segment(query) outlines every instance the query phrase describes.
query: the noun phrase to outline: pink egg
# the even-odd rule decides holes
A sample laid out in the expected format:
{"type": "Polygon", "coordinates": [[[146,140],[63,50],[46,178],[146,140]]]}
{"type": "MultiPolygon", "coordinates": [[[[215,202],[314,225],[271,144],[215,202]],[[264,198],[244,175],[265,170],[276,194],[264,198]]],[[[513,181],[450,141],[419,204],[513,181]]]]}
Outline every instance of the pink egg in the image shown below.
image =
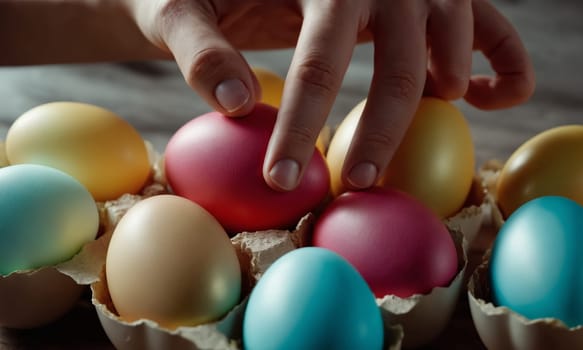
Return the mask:
{"type": "Polygon", "coordinates": [[[435,286],[448,286],[457,273],[458,260],[454,242],[447,228],[435,214],[418,200],[403,192],[393,189],[384,189],[377,188],[367,191],[344,193],[329,204],[317,221],[314,230],[313,245],[329,249],[338,253],[347,259],[362,275],[378,298],[387,295],[395,295],[401,297],[429,293],[435,286]]]}
{"type": "Polygon", "coordinates": [[[299,219],[317,207],[329,193],[329,172],[323,156],[315,150],[299,185],[295,190],[287,192],[276,191],[269,187],[262,176],[262,166],[268,142],[276,120],[277,109],[260,103],[249,115],[238,118],[227,117],[217,112],[211,112],[195,118],[180,128],[170,139],[165,152],[165,171],[168,182],[174,193],[187,198],[199,204],[215,216],[230,234],[245,231],[285,228],[295,225],[299,219]]]}

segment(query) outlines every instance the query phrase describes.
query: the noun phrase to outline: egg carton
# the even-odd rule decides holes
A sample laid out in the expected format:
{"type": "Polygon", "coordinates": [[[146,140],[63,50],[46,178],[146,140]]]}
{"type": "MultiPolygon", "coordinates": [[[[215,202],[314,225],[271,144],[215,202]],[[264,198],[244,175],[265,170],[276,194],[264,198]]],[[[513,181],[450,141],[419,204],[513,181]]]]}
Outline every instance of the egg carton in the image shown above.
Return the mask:
{"type": "MultiPolygon", "coordinates": [[[[241,349],[241,324],[246,298],[219,321],[193,327],[184,327],[174,330],[164,329],[151,320],[142,320],[134,322],[125,322],[117,315],[108,292],[104,271],[106,252],[112,232],[119,221],[132,206],[145,198],[169,192],[163,173],[163,158],[147,143],[151,155],[152,173],[150,181],[139,194],[126,194],[115,200],[99,203],[101,222],[99,237],[94,241],[84,246],[82,250],[70,260],[57,265],[9,277],[15,280],[25,277],[45,275],[49,277],[38,278],[38,285],[35,290],[43,290],[43,298],[35,298],[42,301],[37,305],[28,300],[15,303],[3,293],[9,290],[7,277],[0,279],[0,300],[10,302],[16,311],[10,314],[23,314],[22,310],[26,310],[39,319],[20,324],[23,328],[34,327],[54,321],[71,308],[78,300],[84,287],[89,285],[92,293],[92,302],[105,332],[115,346],[120,349],[142,349],[167,347],[174,349],[241,349]],[[54,287],[55,293],[66,299],[63,303],[55,302],[47,303],[50,290],[46,286],[54,287]],[[47,313],[42,310],[50,304],[54,310],[59,305],[63,305],[59,312],[47,313]]],[[[446,327],[460,292],[467,263],[465,251],[468,245],[466,237],[476,236],[483,217],[484,203],[480,203],[481,197],[477,196],[478,200],[474,200],[453,217],[445,221],[455,241],[459,259],[459,271],[449,286],[434,289],[431,293],[402,299],[391,296],[376,299],[381,309],[385,323],[385,349],[399,349],[403,346],[416,347],[428,343],[446,327]]],[[[244,271],[243,290],[246,296],[266,270],[277,258],[294,249],[308,245],[310,231],[314,216],[310,214],[301,219],[294,230],[270,230],[259,232],[243,232],[231,238],[244,271]]]]}
{"type": "Polygon", "coordinates": [[[583,326],[569,328],[563,323],[556,319],[550,318],[545,318],[530,320],[506,307],[496,306],[492,301],[489,279],[489,267],[490,251],[486,251],[482,264],[476,268],[469,281],[467,293],[472,318],[477,331],[482,341],[488,349],[505,350],[512,350],[583,349],[583,326]]]}
{"type": "Polygon", "coordinates": [[[450,321],[459,299],[460,293],[466,289],[464,283],[468,263],[467,254],[465,248],[466,244],[464,236],[460,231],[449,229],[454,241],[458,258],[458,272],[448,286],[437,287],[427,294],[418,294],[405,298],[389,295],[377,299],[377,303],[383,312],[383,316],[388,323],[402,326],[404,335],[403,344],[404,348],[418,348],[428,345],[444,331],[450,321]]]}
{"type": "MultiPolygon", "coordinates": [[[[219,321],[194,327],[181,327],[175,330],[164,329],[151,320],[142,320],[134,322],[126,322],[117,315],[107,289],[106,281],[101,271],[99,281],[91,285],[93,293],[93,303],[97,310],[99,318],[108,336],[118,349],[152,349],[163,344],[181,349],[241,349],[241,325],[246,299],[219,321]]],[[[467,263],[464,235],[458,230],[450,229],[458,255],[458,272],[449,286],[436,288],[426,295],[416,295],[406,298],[387,296],[376,300],[383,316],[385,327],[385,344],[387,349],[399,349],[403,346],[410,348],[426,345],[438,336],[448,324],[462,289],[467,263]]],[[[301,219],[294,231],[280,230],[270,230],[255,232],[246,232],[238,234],[231,239],[239,257],[243,271],[244,289],[247,295],[271,264],[286,253],[308,244],[310,230],[314,217],[309,214],[301,219]]]]}
{"type": "Polygon", "coordinates": [[[495,305],[492,299],[489,274],[489,267],[492,245],[496,238],[497,233],[505,223],[505,218],[497,203],[496,187],[504,162],[497,159],[493,159],[484,163],[479,171],[483,187],[485,191],[485,198],[488,208],[488,214],[485,218],[492,231],[485,245],[486,249],[481,262],[471,274],[467,287],[468,302],[472,319],[480,339],[488,349],[513,350],[572,349],[583,348],[583,326],[569,327],[559,320],[552,318],[529,319],[507,307],[495,305]]]}
{"type": "MultiPolygon", "coordinates": [[[[57,264],[24,271],[18,271],[5,276],[0,276],[0,326],[15,329],[24,329],[37,328],[53,322],[65,315],[77,304],[87,286],[99,280],[99,273],[105,260],[105,252],[108,245],[111,231],[121,216],[134,204],[147,197],[168,192],[163,178],[162,165],[163,160],[161,155],[155,151],[150,143],[146,142],[152,169],[150,179],[139,194],[126,194],[114,201],[97,203],[100,216],[100,226],[97,238],[83,246],[81,250],[70,259],[57,264]]],[[[8,165],[4,152],[4,144],[0,141],[0,167],[8,165]]]]}
{"type": "MultiPolygon", "coordinates": [[[[132,322],[124,321],[117,313],[109,295],[103,267],[96,282],[91,284],[92,296],[92,302],[96,309],[100,321],[108,337],[118,349],[157,349],[161,348],[184,349],[212,349],[221,350],[242,349],[242,321],[248,295],[251,290],[271,264],[283,255],[306,244],[313,219],[313,215],[309,214],[301,219],[294,230],[270,230],[240,233],[231,238],[241,264],[243,273],[243,300],[226,315],[218,321],[190,327],[182,327],[172,330],[162,327],[153,321],[144,319],[132,322]]],[[[386,324],[385,331],[385,349],[401,349],[402,328],[398,325],[386,324]]]]}
{"type": "Polygon", "coordinates": [[[464,238],[464,250],[470,250],[475,249],[480,246],[481,242],[480,233],[484,223],[485,219],[489,218],[492,204],[488,197],[488,192],[484,185],[483,173],[478,172],[474,177],[471,189],[466,202],[459,212],[450,217],[444,219],[444,222],[449,229],[461,232],[464,238]]]}
{"type": "MultiPolygon", "coordinates": [[[[308,244],[309,234],[314,217],[311,213],[300,219],[294,230],[267,230],[256,232],[242,232],[232,237],[231,241],[239,259],[242,270],[242,301],[220,320],[192,327],[182,327],[172,330],[162,327],[152,320],[144,319],[132,322],[125,321],[117,314],[109,293],[105,276],[105,259],[109,240],[117,224],[129,209],[142,200],[154,195],[169,193],[163,172],[163,157],[150,147],[152,168],[152,181],[138,194],[126,194],[115,200],[100,203],[101,220],[104,232],[99,239],[100,244],[95,243],[90,255],[93,259],[88,264],[87,257],[71,261],[69,274],[77,276],[81,273],[89,275],[83,280],[90,283],[92,302],[96,310],[100,322],[107,336],[118,349],[157,349],[161,348],[184,349],[241,349],[242,320],[247,297],[257,282],[273,262],[286,253],[308,244]]],[[[385,349],[401,349],[402,328],[398,325],[387,324],[385,331],[385,349]]]]}
{"type": "Polygon", "coordinates": [[[39,327],[57,320],[73,308],[81,296],[85,287],[97,280],[97,274],[105,257],[104,253],[109,241],[108,236],[104,235],[84,245],[81,250],[70,259],[58,264],[25,271],[18,271],[5,276],[0,276],[0,326],[18,329],[26,329],[39,327]]]}

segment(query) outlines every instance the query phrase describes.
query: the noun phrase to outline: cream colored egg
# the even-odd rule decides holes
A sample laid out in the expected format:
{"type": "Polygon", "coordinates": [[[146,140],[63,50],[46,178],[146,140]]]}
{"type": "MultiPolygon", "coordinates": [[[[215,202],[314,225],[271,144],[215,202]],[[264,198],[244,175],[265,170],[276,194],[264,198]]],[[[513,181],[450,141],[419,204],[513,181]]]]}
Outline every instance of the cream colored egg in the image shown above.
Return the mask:
{"type": "MultiPolygon", "coordinates": [[[[470,127],[460,110],[452,103],[437,98],[426,97],[422,98],[412,121],[403,139],[378,185],[386,187],[395,187],[413,195],[430,207],[442,218],[449,217],[461,209],[469,193],[475,171],[475,155],[470,127]]],[[[338,195],[346,190],[341,180],[342,167],[366,101],[362,101],[351,110],[336,130],[328,148],[327,159],[331,174],[331,186],[333,194],[338,195]]]]}
{"type": "Polygon", "coordinates": [[[0,167],[3,167],[9,165],[7,157],[6,158],[5,143],[1,141],[0,142],[0,167]]]}
{"type": "Polygon", "coordinates": [[[346,191],[346,188],[341,179],[342,167],[356,129],[365,105],[366,100],[362,100],[349,112],[335,130],[327,149],[326,159],[329,166],[331,181],[331,190],[333,195],[337,196],[346,191]]]}
{"type": "Polygon", "coordinates": [[[37,106],[29,110],[16,119],[9,129],[6,138],[6,155],[10,164],[31,163],[50,166],[61,170],[73,176],[86,187],[97,201],[114,199],[125,193],[137,193],[142,187],[150,175],[150,167],[146,145],[137,130],[125,120],[111,111],[94,105],[74,102],[53,102],[37,106]]]}
{"type": "Polygon", "coordinates": [[[130,322],[142,319],[153,320],[166,329],[174,329],[180,326],[192,326],[216,320],[225,314],[239,302],[241,287],[241,270],[236,252],[227,234],[214,217],[201,207],[188,199],[173,195],[158,195],[146,199],[133,206],[122,218],[113,232],[106,258],[106,275],[108,288],[115,308],[123,320],[130,322]]]}

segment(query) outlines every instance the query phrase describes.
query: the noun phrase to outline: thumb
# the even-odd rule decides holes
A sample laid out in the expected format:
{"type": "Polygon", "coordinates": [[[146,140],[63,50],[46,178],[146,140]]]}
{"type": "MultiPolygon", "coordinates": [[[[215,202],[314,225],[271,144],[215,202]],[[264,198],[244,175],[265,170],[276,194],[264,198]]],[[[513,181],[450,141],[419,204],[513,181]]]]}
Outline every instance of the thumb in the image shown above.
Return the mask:
{"type": "Polygon", "coordinates": [[[168,48],[172,53],[187,83],[214,109],[224,114],[233,116],[246,114],[251,111],[260,94],[258,84],[248,64],[244,58],[226,39],[219,30],[216,19],[212,14],[203,12],[194,6],[185,6],[179,11],[174,11],[162,20],[162,36],[168,48]]]}

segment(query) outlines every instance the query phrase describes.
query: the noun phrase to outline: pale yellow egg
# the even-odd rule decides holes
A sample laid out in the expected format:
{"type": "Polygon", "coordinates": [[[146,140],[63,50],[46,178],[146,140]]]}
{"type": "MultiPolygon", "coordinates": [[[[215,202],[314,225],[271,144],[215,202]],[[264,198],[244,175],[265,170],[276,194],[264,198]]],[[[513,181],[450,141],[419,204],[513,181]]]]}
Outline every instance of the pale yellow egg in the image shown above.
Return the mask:
{"type": "MultiPolygon", "coordinates": [[[[378,184],[385,187],[394,187],[413,195],[430,207],[441,217],[448,217],[456,213],[463,205],[470,191],[475,171],[475,155],[470,127],[460,110],[452,103],[437,98],[423,97],[413,119],[403,139],[381,179],[378,184]]],[[[341,180],[342,166],[364,107],[365,101],[361,102],[351,110],[336,130],[328,148],[327,157],[331,175],[331,187],[334,195],[338,195],[346,190],[341,180]]]]}
{"type": "Polygon", "coordinates": [[[97,201],[114,199],[125,193],[136,193],[143,187],[150,174],[150,164],[145,143],[138,131],[128,122],[113,112],[90,104],[74,102],[52,102],[32,108],[16,119],[7,132],[6,143],[6,155],[10,164],[32,163],[50,166],[63,171],[74,177],[86,187],[97,201]]]}
{"type": "Polygon", "coordinates": [[[3,167],[8,165],[9,164],[8,161],[7,156],[6,158],[5,143],[1,141],[0,142],[0,167],[3,167]]]}

